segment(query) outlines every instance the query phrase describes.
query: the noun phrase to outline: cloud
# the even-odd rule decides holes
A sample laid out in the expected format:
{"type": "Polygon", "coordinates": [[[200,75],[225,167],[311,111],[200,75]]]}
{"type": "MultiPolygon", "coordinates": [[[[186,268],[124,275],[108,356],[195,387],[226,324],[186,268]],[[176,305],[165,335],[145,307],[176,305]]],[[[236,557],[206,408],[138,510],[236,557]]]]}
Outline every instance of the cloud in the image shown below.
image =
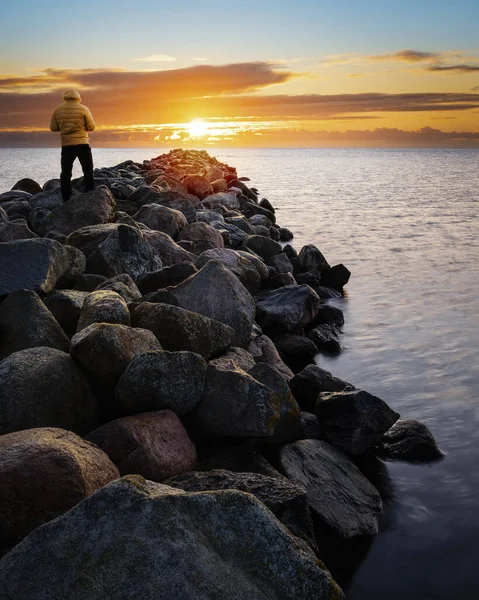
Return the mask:
{"type": "Polygon", "coordinates": [[[473,88],[469,91],[474,92],[479,92],[479,86],[477,86],[473,88]]]}
{"type": "Polygon", "coordinates": [[[191,60],[196,61],[207,61],[210,59],[206,58],[194,58],[191,60]]]}
{"type": "Polygon", "coordinates": [[[366,56],[366,60],[375,60],[379,61],[386,60],[392,60],[408,62],[420,62],[433,59],[441,59],[444,53],[427,52],[409,49],[403,49],[395,52],[382,54],[366,56]]]}
{"type": "Polygon", "coordinates": [[[168,55],[151,55],[146,57],[138,58],[133,58],[132,60],[136,61],[149,62],[167,62],[176,61],[177,59],[178,58],[168,55]]]}
{"type": "Polygon", "coordinates": [[[464,73],[479,72],[479,65],[464,64],[450,65],[435,64],[427,67],[426,68],[427,71],[436,72],[449,72],[464,73]]]}

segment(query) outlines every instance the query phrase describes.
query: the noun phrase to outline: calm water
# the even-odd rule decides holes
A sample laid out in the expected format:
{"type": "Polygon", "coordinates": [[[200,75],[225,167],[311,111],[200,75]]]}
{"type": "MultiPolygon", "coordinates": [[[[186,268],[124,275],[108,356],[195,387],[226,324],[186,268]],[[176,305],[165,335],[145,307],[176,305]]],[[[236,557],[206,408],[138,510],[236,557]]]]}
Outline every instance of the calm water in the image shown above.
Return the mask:
{"type": "MultiPolygon", "coordinates": [[[[315,242],[331,263],[343,262],[352,272],[347,298],[336,303],[345,311],[344,353],[335,359],[320,358],[318,363],[340,377],[383,398],[405,418],[417,418],[428,424],[447,456],[441,463],[427,466],[387,463],[391,499],[383,516],[380,534],[376,537],[364,561],[358,567],[347,595],[350,600],[449,600],[462,597],[477,597],[479,553],[479,442],[479,366],[477,357],[479,345],[478,309],[479,289],[479,150],[318,150],[227,150],[214,152],[220,160],[236,166],[240,175],[247,175],[277,209],[278,221],[295,232],[295,247],[315,242]]],[[[29,176],[41,182],[58,175],[59,150],[1,150],[0,155],[0,192],[10,188],[20,177],[29,176]]],[[[163,152],[157,149],[93,150],[97,166],[110,166],[128,158],[140,161],[163,152]]]]}

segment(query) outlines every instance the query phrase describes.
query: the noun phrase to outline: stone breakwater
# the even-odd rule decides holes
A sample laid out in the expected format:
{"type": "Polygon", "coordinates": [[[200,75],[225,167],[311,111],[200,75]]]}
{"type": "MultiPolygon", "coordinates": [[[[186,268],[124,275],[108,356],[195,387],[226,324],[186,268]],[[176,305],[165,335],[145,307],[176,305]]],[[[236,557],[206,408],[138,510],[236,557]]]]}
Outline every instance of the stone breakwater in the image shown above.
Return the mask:
{"type": "Polygon", "coordinates": [[[375,536],[383,503],[366,464],[380,459],[421,461],[439,459],[442,454],[425,425],[403,419],[382,400],[318,367],[313,359],[318,352],[339,352],[343,313],[327,301],[340,295],[351,274],[343,264],[331,266],[318,248],[309,244],[298,251],[288,243],[294,235],[276,222],[275,208],[230,167],[199,151],[176,150],[140,164],[131,161],[95,171],[96,190],[82,194],[82,179],[73,181],[74,196],[63,205],[57,179],[42,185],[25,178],[0,196],[0,557],[0,600],[170,599],[337,599],[345,597],[327,568],[341,576],[341,560],[328,563],[336,548],[375,536]]]}

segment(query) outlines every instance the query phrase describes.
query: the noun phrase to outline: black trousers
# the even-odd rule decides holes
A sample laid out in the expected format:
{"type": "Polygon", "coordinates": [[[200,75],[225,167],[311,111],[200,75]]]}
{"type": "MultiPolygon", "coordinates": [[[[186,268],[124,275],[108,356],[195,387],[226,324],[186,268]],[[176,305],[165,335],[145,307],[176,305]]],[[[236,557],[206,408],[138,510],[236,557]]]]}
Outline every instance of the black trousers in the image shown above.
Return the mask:
{"type": "Polygon", "coordinates": [[[83,171],[84,179],[84,191],[89,191],[94,189],[93,160],[90,144],[80,144],[76,145],[63,146],[61,154],[61,174],[60,178],[61,186],[61,192],[63,201],[69,200],[72,194],[71,182],[73,163],[77,157],[79,160],[83,171]]]}

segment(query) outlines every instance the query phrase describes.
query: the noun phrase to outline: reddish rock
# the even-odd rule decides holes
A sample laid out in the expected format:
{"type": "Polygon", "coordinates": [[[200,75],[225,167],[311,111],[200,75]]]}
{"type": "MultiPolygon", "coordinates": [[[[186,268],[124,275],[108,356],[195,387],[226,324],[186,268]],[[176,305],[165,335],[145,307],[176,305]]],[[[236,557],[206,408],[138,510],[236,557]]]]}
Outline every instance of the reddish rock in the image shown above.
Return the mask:
{"type": "Polygon", "coordinates": [[[195,466],[197,459],[196,450],[179,418],[171,410],[163,410],[153,412],[143,413],[114,420],[88,434],[87,439],[95,443],[106,453],[117,466],[122,475],[133,474],[139,474],[147,479],[160,482],[172,476],[192,470],[195,466]]]}
{"type": "Polygon", "coordinates": [[[205,177],[197,175],[190,175],[184,179],[182,183],[187,186],[188,192],[196,196],[202,200],[207,196],[213,193],[213,189],[211,184],[209,180],[205,177]]]}

